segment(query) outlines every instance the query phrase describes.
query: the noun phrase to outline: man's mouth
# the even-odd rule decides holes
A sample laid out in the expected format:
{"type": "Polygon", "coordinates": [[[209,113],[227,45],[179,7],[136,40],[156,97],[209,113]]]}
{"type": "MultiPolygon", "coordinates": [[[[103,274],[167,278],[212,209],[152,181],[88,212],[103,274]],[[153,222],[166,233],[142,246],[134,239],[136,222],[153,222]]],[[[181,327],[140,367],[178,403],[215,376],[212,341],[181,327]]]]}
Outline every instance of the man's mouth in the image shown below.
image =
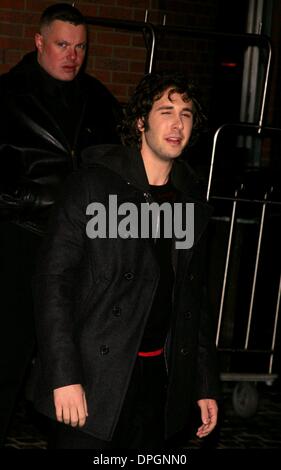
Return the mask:
{"type": "Polygon", "coordinates": [[[63,66],[63,69],[66,71],[74,71],[76,70],[76,66],[74,65],[67,65],[63,66]]]}
{"type": "Polygon", "coordinates": [[[169,143],[173,145],[180,145],[182,140],[182,138],[178,136],[168,136],[167,138],[166,136],[166,141],[169,143]]]}

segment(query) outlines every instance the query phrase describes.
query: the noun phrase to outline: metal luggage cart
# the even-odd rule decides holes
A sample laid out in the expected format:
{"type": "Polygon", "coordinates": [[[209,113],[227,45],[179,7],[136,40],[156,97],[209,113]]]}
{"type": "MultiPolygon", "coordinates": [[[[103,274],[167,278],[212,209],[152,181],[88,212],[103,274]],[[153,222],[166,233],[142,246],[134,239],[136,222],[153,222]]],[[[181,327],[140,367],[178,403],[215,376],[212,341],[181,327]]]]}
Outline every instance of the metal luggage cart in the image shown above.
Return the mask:
{"type": "Polygon", "coordinates": [[[280,249],[281,199],[275,186],[268,187],[264,193],[254,198],[247,190],[247,185],[242,184],[231,193],[216,195],[213,189],[213,173],[218,137],[226,128],[233,128],[239,132],[244,131],[281,135],[281,129],[273,128],[263,128],[250,124],[228,124],[220,127],[215,134],[213,145],[207,193],[207,200],[211,199],[212,204],[215,209],[213,218],[214,223],[223,226],[225,240],[222,254],[221,271],[216,287],[218,288],[216,308],[217,325],[216,342],[221,360],[221,381],[236,383],[232,396],[233,409],[241,417],[250,417],[257,411],[258,401],[257,382],[263,382],[271,386],[278,376],[272,367],[276,351],[277,330],[280,305],[281,279],[280,272],[280,249]],[[273,231],[278,252],[274,254],[274,261],[272,258],[273,243],[272,233],[273,231]],[[237,303],[238,288],[242,292],[243,300],[237,303]],[[216,208],[223,205],[224,209],[222,215],[219,210],[217,215],[216,208]],[[263,284],[271,287],[262,294],[263,284]],[[243,257],[246,252],[246,259],[240,270],[243,257]],[[248,293],[244,285],[248,282],[248,293]],[[267,262],[267,271],[263,266],[267,262]],[[269,267],[274,262],[274,269],[269,267]],[[263,294],[268,297],[263,299],[263,294]]]}

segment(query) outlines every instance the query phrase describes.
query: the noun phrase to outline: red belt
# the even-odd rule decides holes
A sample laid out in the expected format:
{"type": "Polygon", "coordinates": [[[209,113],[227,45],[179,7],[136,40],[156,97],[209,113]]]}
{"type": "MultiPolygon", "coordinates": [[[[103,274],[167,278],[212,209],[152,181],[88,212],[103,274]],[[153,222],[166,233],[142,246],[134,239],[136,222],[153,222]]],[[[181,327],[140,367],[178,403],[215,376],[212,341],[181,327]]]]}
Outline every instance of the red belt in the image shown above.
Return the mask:
{"type": "Polygon", "coordinates": [[[147,357],[149,357],[158,356],[162,354],[164,350],[164,348],[159,349],[154,351],[148,352],[138,352],[138,356],[147,357]]]}

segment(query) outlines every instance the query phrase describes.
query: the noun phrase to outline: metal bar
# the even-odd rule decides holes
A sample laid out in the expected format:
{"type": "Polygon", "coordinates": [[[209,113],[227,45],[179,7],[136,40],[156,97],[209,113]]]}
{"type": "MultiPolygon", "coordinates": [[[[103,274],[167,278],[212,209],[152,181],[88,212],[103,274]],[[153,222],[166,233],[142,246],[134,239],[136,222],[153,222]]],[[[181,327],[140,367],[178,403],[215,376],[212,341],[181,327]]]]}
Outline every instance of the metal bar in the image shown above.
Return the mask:
{"type": "Polygon", "coordinates": [[[245,350],[244,348],[232,348],[218,347],[217,350],[221,352],[232,353],[239,353],[243,354],[247,353],[248,355],[251,354],[272,354],[274,351],[271,349],[263,349],[265,350],[257,349],[249,349],[245,350]]]}
{"type": "Polygon", "coordinates": [[[238,381],[236,382],[244,381],[265,382],[268,384],[272,384],[274,381],[278,376],[277,374],[273,374],[243,373],[221,373],[220,376],[222,381],[238,381]]]}
{"type": "Polygon", "coordinates": [[[148,18],[149,12],[147,8],[145,11],[145,20],[143,20],[147,23],[148,22],[148,18]]]}
{"type": "MultiPolygon", "coordinates": [[[[236,212],[237,201],[236,200],[232,202],[234,203],[233,204],[230,227],[227,252],[225,266],[222,289],[220,305],[218,323],[217,327],[216,342],[217,347],[218,345],[221,327],[222,316],[225,296],[225,293],[227,277],[229,265],[230,255],[233,235],[233,231],[236,212]]],[[[235,194],[236,197],[238,193],[236,189],[235,194]]]]}
{"type": "Polygon", "coordinates": [[[217,130],[214,135],[213,140],[212,152],[210,166],[208,182],[206,199],[209,200],[210,191],[213,173],[214,163],[216,148],[218,137],[222,129],[224,129],[225,125],[221,125],[217,130]]]}
{"type": "Polygon", "coordinates": [[[151,42],[151,46],[150,55],[149,64],[148,73],[152,73],[154,61],[155,47],[156,42],[155,33],[154,29],[152,28],[150,32],[151,32],[152,41],[151,42]]]}
{"type": "MultiPolygon", "coordinates": [[[[156,41],[155,32],[152,25],[151,35],[152,39],[151,43],[150,58],[149,62],[148,73],[152,73],[153,67],[154,58],[155,52],[155,47],[156,41]]],[[[146,9],[145,14],[145,23],[148,24],[148,13],[149,15],[148,9],[146,9]]],[[[147,42],[145,39],[146,48],[148,52],[147,42]]],[[[150,23],[149,24],[150,26],[150,23]]]]}
{"type": "Polygon", "coordinates": [[[162,34],[165,33],[194,37],[198,37],[210,39],[219,39],[226,38],[234,40],[240,42],[244,43],[246,47],[250,44],[258,46],[264,46],[270,43],[270,38],[266,35],[257,34],[253,33],[232,33],[228,32],[208,31],[202,30],[195,28],[188,28],[177,26],[171,26],[167,25],[156,25],[156,31],[162,34]]]}
{"type": "Polygon", "coordinates": [[[268,54],[268,58],[267,62],[265,79],[262,98],[260,115],[259,120],[259,128],[258,133],[260,133],[262,129],[263,123],[265,106],[269,79],[270,70],[272,57],[272,46],[270,41],[268,40],[267,44],[268,54]]]}
{"type": "Polygon", "coordinates": [[[241,34],[225,32],[209,31],[205,31],[196,29],[164,25],[157,25],[157,30],[161,33],[167,33],[192,37],[198,37],[210,39],[220,39],[225,38],[233,40],[236,42],[241,42],[247,46],[252,46],[265,47],[267,50],[267,58],[266,71],[263,88],[259,120],[259,127],[258,131],[260,134],[263,123],[265,105],[268,87],[272,55],[272,47],[270,39],[267,35],[264,35],[252,33],[245,33],[241,34]]]}
{"type": "Polygon", "coordinates": [[[281,277],[280,275],[279,287],[278,291],[276,307],[275,314],[274,326],[273,333],[271,348],[272,348],[272,352],[270,357],[269,368],[269,373],[273,372],[272,371],[273,361],[273,356],[275,347],[277,330],[277,325],[278,321],[280,304],[281,290],[281,277]]]}
{"type": "Polygon", "coordinates": [[[250,331],[252,319],[254,299],[255,295],[256,286],[256,282],[258,270],[260,255],[260,251],[261,245],[264,226],[265,213],[267,200],[268,199],[268,195],[269,194],[265,193],[264,200],[264,202],[262,206],[262,210],[260,226],[258,241],[256,257],[255,264],[251,295],[249,310],[248,320],[246,333],[245,344],[245,349],[247,350],[248,348],[250,331]]]}
{"type": "Polygon", "coordinates": [[[153,68],[153,64],[154,58],[156,37],[155,32],[155,28],[152,24],[145,21],[141,22],[132,20],[121,20],[112,18],[96,17],[85,17],[87,23],[92,25],[96,25],[104,27],[108,27],[126,30],[127,31],[143,31],[148,30],[151,35],[151,45],[150,52],[145,42],[146,51],[150,54],[149,59],[149,64],[148,71],[150,74],[153,68]]]}
{"type": "Polygon", "coordinates": [[[222,125],[218,128],[214,134],[213,141],[211,159],[209,174],[208,181],[206,199],[209,200],[210,196],[211,186],[214,167],[216,148],[218,140],[219,135],[224,129],[231,128],[241,130],[247,130],[260,132],[272,134],[277,133],[281,133],[281,128],[271,127],[264,127],[260,128],[260,125],[247,123],[227,123],[222,125]]]}
{"type": "MultiPolygon", "coordinates": [[[[236,200],[240,202],[251,203],[260,203],[260,204],[264,203],[264,200],[255,199],[251,199],[243,198],[238,197],[236,200]]],[[[226,196],[211,196],[212,200],[232,201],[235,200],[235,198],[226,196]]],[[[267,205],[280,205],[281,207],[281,202],[268,200],[267,203],[267,205]]]]}

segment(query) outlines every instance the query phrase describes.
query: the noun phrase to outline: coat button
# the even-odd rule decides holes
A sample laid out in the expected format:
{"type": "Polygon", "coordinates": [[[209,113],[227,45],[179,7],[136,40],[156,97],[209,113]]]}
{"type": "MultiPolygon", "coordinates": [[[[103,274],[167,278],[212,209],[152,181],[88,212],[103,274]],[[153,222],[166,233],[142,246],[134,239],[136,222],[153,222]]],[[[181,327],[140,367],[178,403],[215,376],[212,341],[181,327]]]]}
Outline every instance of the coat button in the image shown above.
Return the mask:
{"type": "Polygon", "coordinates": [[[115,305],[112,310],[113,315],[117,317],[119,317],[121,314],[121,308],[117,305],[115,305]]]}
{"type": "Polygon", "coordinates": [[[180,353],[184,356],[187,356],[189,352],[187,348],[183,347],[180,349],[180,353]]]}
{"type": "Polygon", "coordinates": [[[103,355],[107,355],[109,352],[109,347],[106,345],[101,345],[100,348],[100,354],[103,355]]]}
{"type": "Polygon", "coordinates": [[[134,273],[132,272],[127,272],[124,274],[124,278],[127,280],[132,280],[134,277],[134,273]]]}
{"type": "Polygon", "coordinates": [[[190,320],[192,316],[192,315],[190,311],[186,311],[185,313],[184,311],[184,318],[188,320],[190,320]]]}

